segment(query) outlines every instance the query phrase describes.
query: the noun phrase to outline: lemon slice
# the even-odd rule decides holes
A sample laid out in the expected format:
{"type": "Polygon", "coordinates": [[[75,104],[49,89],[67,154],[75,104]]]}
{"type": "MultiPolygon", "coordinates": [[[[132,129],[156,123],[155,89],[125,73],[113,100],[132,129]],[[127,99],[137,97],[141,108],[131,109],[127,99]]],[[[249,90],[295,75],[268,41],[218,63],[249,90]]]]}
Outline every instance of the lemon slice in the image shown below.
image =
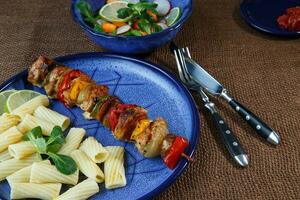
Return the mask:
{"type": "Polygon", "coordinates": [[[15,90],[6,90],[0,93],[0,115],[1,115],[6,112],[7,112],[6,106],[6,102],[9,96],[17,91],[15,90]]]}
{"type": "Polygon", "coordinates": [[[117,11],[122,8],[127,8],[127,6],[128,2],[122,1],[114,1],[112,2],[107,4],[102,7],[99,12],[99,15],[104,19],[111,22],[125,22],[129,20],[131,18],[129,17],[124,19],[118,18],[118,13],[117,11]]]}
{"type": "Polygon", "coordinates": [[[181,11],[179,7],[174,7],[176,8],[171,9],[169,14],[166,17],[167,24],[169,27],[173,25],[177,22],[181,15],[181,11]]]}
{"type": "Polygon", "coordinates": [[[32,99],[40,95],[42,95],[41,94],[35,91],[29,90],[21,90],[14,93],[9,96],[6,102],[6,107],[8,112],[11,112],[23,104],[32,99]]]}

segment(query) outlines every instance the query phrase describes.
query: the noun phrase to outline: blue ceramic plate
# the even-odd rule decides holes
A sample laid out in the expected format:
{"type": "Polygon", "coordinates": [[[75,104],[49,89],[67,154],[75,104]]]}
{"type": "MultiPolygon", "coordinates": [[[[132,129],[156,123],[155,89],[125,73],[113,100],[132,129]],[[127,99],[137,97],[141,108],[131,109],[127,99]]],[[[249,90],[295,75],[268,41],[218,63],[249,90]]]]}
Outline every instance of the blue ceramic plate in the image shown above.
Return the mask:
{"type": "MultiPolygon", "coordinates": [[[[110,87],[110,93],[119,96],[123,102],[137,104],[146,108],[149,112],[149,116],[152,120],[159,116],[166,119],[169,125],[170,132],[186,137],[190,142],[189,148],[186,151],[188,155],[192,155],[196,147],[199,135],[199,118],[196,106],[190,94],[184,86],[170,75],[154,65],[147,62],[131,58],[109,54],[99,53],[87,53],[83,54],[73,55],[55,58],[55,60],[66,65],[83,71],[89,75],[99,84],[104,84],[110,87]]],[[[101,191],[90,199],[112,200],[110,199],[148,199],[156,195],[162,191],[173,182],[182,172],[187,165],[187,161],[182,158],[175,170],[170,170],[165,166],[160,158],[146,159],[138,153],[133,144],[126,143],[115,140],[110,131],[96,121],[91,121],[85,120],[82,116],[82,111],[78,108],[68,109],[56,100],[51,100],[52,109],[53,109],[71,118],[73,127],[81,127],[87,130],[88,135],[96,137],[104,145],[120,145],[125,147],[126,151],[125,155],[127,186],[123,188],[112,190],[104,190],[104,184],[100,184],[101,191]]],[[[23,71],[0,86],[0,90],[11,89],[30,89],[45,93],[42,89],[33,86],[26,81],[27,72],[23,71]]],[[[10,188],[6,181],[0,182],[0,199],[9,200],[10,188]]]]}
{"type": "Polygon", "coordinates": [[[300,6],[300,0],[247,0],[243,0],[240,6],[240,11],[241,15],[246,22],[248,24],[258,30],[266,33],[278,36],[289,37],[300,37],[300,32],[289,31],[279,28],[276,21],[279,16],[284,14],[286,9],[291,7],[300,6]]]}

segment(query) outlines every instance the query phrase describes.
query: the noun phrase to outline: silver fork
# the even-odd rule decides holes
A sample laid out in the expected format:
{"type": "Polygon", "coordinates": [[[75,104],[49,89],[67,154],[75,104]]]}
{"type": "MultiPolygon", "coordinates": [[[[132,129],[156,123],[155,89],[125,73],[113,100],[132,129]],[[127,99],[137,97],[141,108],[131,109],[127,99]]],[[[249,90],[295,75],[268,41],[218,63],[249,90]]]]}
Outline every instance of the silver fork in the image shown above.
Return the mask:
{"type": "Polygon", "coordinates": [[[249,160],[248,156],[240,144],[240,143],[229,128],[223,119],[217,111],[213,102],[210,101],[208,97],[199,84],[196,83],[188,72],[185,60],[185,56],[191,57],[190,51],[189,51],[188,47],[180,49],[174,49],[174,53],[177,65],[177,69],[181,80],[188,88],[197,92],[201,97],[204,103],[205,107],[209,110],[211,114],[216,127],[217,127],[219,133],[226,148],[232,157],[240,166],[245,167],[249,164],[249,160]]]}

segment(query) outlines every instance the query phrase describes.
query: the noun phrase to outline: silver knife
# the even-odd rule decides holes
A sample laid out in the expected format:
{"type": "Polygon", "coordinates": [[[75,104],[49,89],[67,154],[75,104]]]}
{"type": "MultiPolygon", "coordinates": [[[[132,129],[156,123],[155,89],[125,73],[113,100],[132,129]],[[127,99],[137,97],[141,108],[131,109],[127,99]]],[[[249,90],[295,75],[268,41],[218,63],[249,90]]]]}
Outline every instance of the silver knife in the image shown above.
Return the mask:
{"type": "Polygon", "coordinates": [[[221,84],[205,70],[198,64],[190,58],[186,56],[185,58],[188,72],[193,76],[194,80],[202,86],[206,90],[213,95],[221,97],[226,100],[233,109],[248,123],[251,127],[255,129],[258,134],[264,138],[269,142],[277,146],[280,142],[280,136],[258,117],[250,111],[244,106],[229,95],[223,85],[221,84]]]}

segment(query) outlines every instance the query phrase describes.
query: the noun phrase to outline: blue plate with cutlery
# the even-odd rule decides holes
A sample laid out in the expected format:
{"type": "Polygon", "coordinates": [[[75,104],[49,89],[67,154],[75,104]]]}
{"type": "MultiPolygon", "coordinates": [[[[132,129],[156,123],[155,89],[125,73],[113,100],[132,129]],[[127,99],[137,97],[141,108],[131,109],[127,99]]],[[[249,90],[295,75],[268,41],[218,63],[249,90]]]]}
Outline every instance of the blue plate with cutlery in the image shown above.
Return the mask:
{"type": "MultiPolygon", "coordinates": [[[[149,118],[154,119],[160,116],[167,120],[170,132],[186,137],[189,141],[189,146],[186,150],[186,154],[192,157],[198,142],[200,126],[199,121],[198,111],[191,95],[187,89],[178,81],[173,76],[162,70],[157,66],[142,60],[110,54],[102,53],[84,53],[80,54],[60,57],[54,59],[58,62],[76,69],[79,69],[87,74],[99,84],[106,84],[110,89],[110,93],[118,96],[123,102],[135,104],[139,105],[147,109],[149,118]]],[[[149,199],[166,189],[183,171],[187,166],[187,160],[182,158],[174,170],[168,169],[160,158],[145,159],[131,143],[127,143],[116,140],[110,131],[94,120],[85,120],[82,116],[82,111],[78,108],[66,108],[63,104],[56,100],[51,100],[51,109],[55,110],[65,115],[70,117],[73,127],[80,127],[86,129],[88,135],[93,136],[105,146],[112,145],[125,146],[125,165],[127,184],[125,187],[112,190],[107,190],[100,184],[100,192],[89,199],[149,199]]],[[[27,70],[16,75],[4,83],[0,87],[0,91],[11,89],[28,89],[40,92],[45,93],[43,89],[31,85],[27,80],[27,70]]],[[[6,200],[10,199],[10,188],[7,181],[0,181],[0,200],[6,200]]]]}

